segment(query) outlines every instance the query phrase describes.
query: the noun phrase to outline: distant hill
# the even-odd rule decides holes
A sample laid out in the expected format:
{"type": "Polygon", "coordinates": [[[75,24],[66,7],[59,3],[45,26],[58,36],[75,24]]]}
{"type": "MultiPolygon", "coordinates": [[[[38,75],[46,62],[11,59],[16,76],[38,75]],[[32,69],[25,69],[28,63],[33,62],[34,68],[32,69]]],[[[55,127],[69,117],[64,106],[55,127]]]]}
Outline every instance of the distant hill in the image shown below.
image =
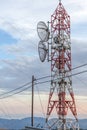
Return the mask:
{"type": "MultiPolygon", "coordinates": [[[[17,130],[25,128],[25,126],[30,126],[31,124],[31,118],[17,119],[1,119],[0,117],[0,128],[2,128],[12,130],[17,130]]],[[[37,127],[43,127],[45,123],[45,119],[40,117],[34,117],[34,126],[37,127]]]]}
{"type": "Polygon", "coordinates": [[[80,128],[82,128],[86,130],[87,130],[87,119],[80,119],[79,122],[80,128]]]}
{"type": "MultiPolygon", "coordinates": [[[[30,118],[18,119],[1,119],[0,117],[0,128],[2,128],[10,130],[17,130],[25,128],[25,126],[30,126],[31,124],[31,119],[30,118]]],[[[36,127],[43,128],[45,124],[45,118],[39,117],[34,117],[34,126],[36,127]]],[[[80,128],[81,128],[86,130],[87,128],[87,119],[81,119],[79,120],[80,128]]]]}

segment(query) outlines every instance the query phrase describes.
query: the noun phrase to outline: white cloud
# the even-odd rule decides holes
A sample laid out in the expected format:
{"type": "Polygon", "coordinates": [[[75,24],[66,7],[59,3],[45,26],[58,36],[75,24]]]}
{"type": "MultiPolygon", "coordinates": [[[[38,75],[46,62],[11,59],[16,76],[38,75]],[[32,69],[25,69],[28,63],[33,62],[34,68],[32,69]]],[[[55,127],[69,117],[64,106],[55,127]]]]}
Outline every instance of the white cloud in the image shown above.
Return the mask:
{"type": "MultiPolygon", "coordinates": [[[[19,64],[21,71],[23,68],[27,68],[28,69],[25,64],[31,64],[30,60],[31,60],[33,65],[34,61],[31,59],[37,59],[38,52],[37,47],[39,40],[36,30],[36,26],[39,20],[43,20],[46,21],[50,20],[50,16],[54,11],[58,4],[58,1],[54,0],[54,1],[47,0],[49,1],[40,0],[34,1],[36,0],[31,1],[27,0],[7,0],[9,1],[4,0],[2,1],[0,1],[0,9],[3,11],[0,11],[0,28],[4,30],[12,36],[18,40],[18,42],[11,45],[4,45],[0,47],[0,50],[4,50],[4,52],[8,54],[13,55],[15,60],[9,59],[9,56],[7,59],[3,59],[3,61],[7,62],[8,60],[8,63],[14,65],[16,68],[19,64]]],[[[74,1],[72,0],[66,2],[65,0],[62,2],[71,18],[71,20],[72,26],[73,28],[75,23],[77,25],[77,29],[79,29],[79,24],[84,22],[86,21],[86,17],[87,7],[86,9],[87,1],[85,0],[84,2],[81,0],[74,1]]],[[[72,44],[73,54],[74,63],[77,65],[81,62],[84,61],[85,63],[84,57],[86,53],[86,43],[84,48],[83,44],[79,41],[79,42],[75,40],[72,44]],[[76,49],[79,49],[79,52],[77,53],[76,49]],[[80,57],[79,59],[77,58],[80,57]]],[[[40,66],[37,64],[37,68],[36,73],[38,69],[39,71],[40,66]]],[[[73,37],[76,39],[78,38],[78,34],[77,33],[77,37],[73,37]]],[[[37,63],[37,62],[35,60],[35,63],[37,63]]],[[[39,63],[39,58],[38,61],[39,63]]],[[[43,66],[45,65],[44,63],[43,66]]]]}
{"type": "MultiPolygon", "coordinates": [[[[3,51],[7,56],[9,53],[9,57],[2,57],[0,61],[0,74],[1,72],[0,79],[0,86],[2,89],[9,90],[17,87],[31,81],[32,75],[35,75],[35,78],[42,77],[48,75],[50,75],[50,63],[41,63],[38,56],[38,48],[37,50],[39,39],[37,35],[37,29],[36,31],[38,21],[46,21],[44,22],[50,21],[50,16],[54,11],[58,5],[58,1],[56,0],[31,0],[33,1],[27,0],[0,0],[0,28],[8,33],[14,38],[16,38],[18,42],[16,43],[11,44],[3,45],[0,46],[0,51],[3,51]]],[[[73,67],[81,64],[86,63],[87,59],[86,57],[87,53],[86,35],[85,34],[84,39],[81,34],[78,37],[78,33],[82,30],[79,30],[79,25],[85,24],[86,27],[87,18],[87,0],[76,0],[77,1],[69,0],[71,1],[62,0],[62,2],[68,13],[71,17],[71,22],[72,28],[77,27],[72,33],[72,61],[73,67]],[[77,34],[74,35],[75,30],[76,31],[78,30],[77,34]]],[[[78,94],[77,86],[79,86],[79,90],[80,90],[83,85],[74,79],[73,78],[74,83],[73,83],[75,87],[74,88],[76,92],[76,94],[78,94]]],[[[44,88],[39,88],[43,90],[48,86],[44,85],[40,85],[44,88]]],[[[83,82],[85,78],[85,82],[86,80],[86,75],[85,75],[80,78],[84,77],[83,82]]],[[[82,91],[78,93],[80,94],[81,94],[82,91]]],[[[86,96],[86,91],[84,93],[86,96]]]]}
{"type": "MultiPolygon", "coordinates": [[[[39,40],[39,39],[36,33],[36,26],[38,21],[41,20],[47,21],[50,20],[50,13],[51,15],[57,6],[58,4],[59,3],[55,0],[56,1],[51,1],[49,0],[45,2],[42,0],[34,1],[36,0],[31,1],[27,0],[7,0],[9,1],[3,0],[5,1],[0,1],[0,9],[2,10],[0,13],[0,28],[4,30],[15,38],[18,39],[18,42],[11,45],[5,45],[0,47],[1,51],[3,49],[5,53],[10,53],[8,54],[13,55],[15,60],[10,59],[9,58],[2,60],[9,63],[7,64],[12,64],[13,67],[13,65],[17,68],[23,70],[21,69],[27,68],[28,64],[32,64],[35,62],[31,59],[37,59],[38,52],[37,47],[39,40]]],[[[74,24],[81,23],[85,21],[86,19],[86,10],[87,1],[83,2],[82,0],[73,1],[73,0],[67,2],[64,0],[62,2],[71,18],[72,25],[74,26],[74,24]]],[[[73,55],[74,63],[78,65],[78,61],[80,64],[80,62],[85,61],[83,57],[85,56],[86,50],[86,43],[84,47],[79,40],[79,42],[75,40],[72,44],[73,51],[71,52],[75,53],[73,55]],[[79,52],[77,53],[76,49],[79,49],[79,52]],[[79,59],[77,58],[80,57],[79,59]]],[[[37,68],[36,73],[39,68],[38,64],[34,66],[38,67],[37,68]]],[[[36,60],[35,63],[37,63],[36,60]]],[[[44,63],[43,67],[45,65],[44,63]]],[[[78,25],[78,27],[77,30],[79,27],[78,25]]],[[[78,38],[78,33],[77,36],[78,38]]]]}
{"type": "MultiPolygon", "coordinates": [[[[43,20],[47,22],[48,21],[50,21],[50,16],[54,11],[56,8],[58,4],[58,1],[51,1],[49,0],[45,2],[44,0],[40,0],[34,1],[36,0],[31,1],[27,0],[8,0],[9,1],[4,0],[4,2],[1,1],[0,4],[0,10],[1,8],[0,15],[0,28],[4,29],[5,30],[9,33],[14,37],[22,39],[28,39],[32,37],[36,37],[36,28],[38,21],[43,20]]],[[[72,25],[77,24],[77,26],[79,26],[78,23],[83,23],[87,21],[87,2],[86,0],[83,2],[82,0],[78,1],[80,0],[75,1],[71,0],[66,2],[65,0],[62,2],[66,9],[68,13],[71,17],[71,21],[72,25]]]]}

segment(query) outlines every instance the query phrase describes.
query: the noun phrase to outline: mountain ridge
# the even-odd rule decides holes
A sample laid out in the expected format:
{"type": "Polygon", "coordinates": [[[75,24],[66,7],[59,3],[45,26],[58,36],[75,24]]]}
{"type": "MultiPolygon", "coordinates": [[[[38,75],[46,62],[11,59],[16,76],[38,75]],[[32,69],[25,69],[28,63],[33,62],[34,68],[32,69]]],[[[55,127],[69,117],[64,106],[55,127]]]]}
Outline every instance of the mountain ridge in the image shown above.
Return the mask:
{"type": "MultiPolygon", "coordinates": [[[[29,117],[25,117],[27,118],[19,119],[8,119],[0,118],[0,128],[13,130],[14,129],[15,130],[24,129],[26,125],[27,126],[31,126],[31,118],[29,117]]],[[[45,125],[45,118],[39,117],[34,117],[34,127],[43,128],[45,125]]],[[[79,119],[79,124],[81,129],[87,129],[87,119],[79,119]]]]}

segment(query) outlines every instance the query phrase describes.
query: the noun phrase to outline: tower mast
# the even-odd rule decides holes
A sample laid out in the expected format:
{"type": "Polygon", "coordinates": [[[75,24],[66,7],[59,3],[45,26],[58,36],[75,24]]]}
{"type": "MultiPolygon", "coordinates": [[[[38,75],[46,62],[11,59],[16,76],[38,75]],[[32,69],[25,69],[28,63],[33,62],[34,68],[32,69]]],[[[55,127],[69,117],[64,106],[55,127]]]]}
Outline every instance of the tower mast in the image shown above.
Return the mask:
{"type": "Polygon", "coordinates": [[[71,63],[71,49],[70,32],[70,16],[68,15],[61,2],[61,0],[59,0],[59,4],[55,11],[51,16],[51,34],[52,38],[51,53],[51,84],[49,96],[47,111],[47,121],[54,108],[54,106],[57,112],[58,117],[59,115],[59,119],[61,122],[61,129],[64,130],[65,130],[65,127],[67,127],[66,121],[66,117],[68,113],[68,109],[70,109],[72,113],[76,120],[76,122],[78,121],[77,116],[77,114],[75,102],[74,95],[72,87],[72,80],[71,76],[72,72],[71,73],[72,68],[71,63]],[[56,100],[52,98],[56,89],[58,98],[56,100]],[[67,100],[66,96],[67,92],[66,94],[67,89],[69,93],[71,98],[69,99],[71,100],[67,100]]]}
{"type": "Polygon", "coordinates": [[[56,9],[52,15],[51,16],[50,29],[49,31],[49,29],[44,22],[40,21],[37,26],[37,29],[39,37],[41,40],[38,47],[40,59],[43,63],[44,62],[48,52],[48,58],[46,59],[50,59],[51,63],[51,83],[49,97],[47,111],[46,123],[47,122],[52,113],[54,108],[55,108],[57,115],[59,118],[58,122],[57,123],[58,130],[65,130],[71,128],[74,130],[79,130],[76,107],[72,85],[72,73],[71,54],[71,49],[70,30],[70,17],[67,13],[67,12],[61,2],[61,0],[59,0],[59,3],[56,9]],[[75,119],[75,121],[72,120],[72,123],[69,119],[68,121],[66,117],[68,114],[68,110],[69,108],[71,112],[75,119]],[[48,44],[48,50],[46,45],[46,44],[48,44]],[[55,95],[57,95],[56,100],[55,97],[54,99],[55,95]],[[49,54],[50,53],[52,54],[49,54]],[[69,97],[71,98],[68,98],[69,97]]]}

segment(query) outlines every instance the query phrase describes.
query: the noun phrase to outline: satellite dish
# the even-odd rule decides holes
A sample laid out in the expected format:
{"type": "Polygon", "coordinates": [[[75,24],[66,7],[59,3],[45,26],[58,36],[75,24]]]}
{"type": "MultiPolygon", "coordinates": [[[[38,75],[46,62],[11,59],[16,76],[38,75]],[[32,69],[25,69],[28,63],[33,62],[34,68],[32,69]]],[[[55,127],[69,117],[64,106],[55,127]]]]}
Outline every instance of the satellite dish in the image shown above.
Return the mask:
{"type": "Polygon", "coordinates": [[[40,21],[37,25],[37,29],[38,35],[41,40],[41,41],[45,42],[48,41],[49,37],[49,31],[47,26],[44,22],[40,21]]]}
{"type": "Polygon", "coordinates": [[[46,46],[41,40],[38,45],[38,49],[39,55],[41,62],[44,62],[46,58],[47,51],[46,46]]]}

